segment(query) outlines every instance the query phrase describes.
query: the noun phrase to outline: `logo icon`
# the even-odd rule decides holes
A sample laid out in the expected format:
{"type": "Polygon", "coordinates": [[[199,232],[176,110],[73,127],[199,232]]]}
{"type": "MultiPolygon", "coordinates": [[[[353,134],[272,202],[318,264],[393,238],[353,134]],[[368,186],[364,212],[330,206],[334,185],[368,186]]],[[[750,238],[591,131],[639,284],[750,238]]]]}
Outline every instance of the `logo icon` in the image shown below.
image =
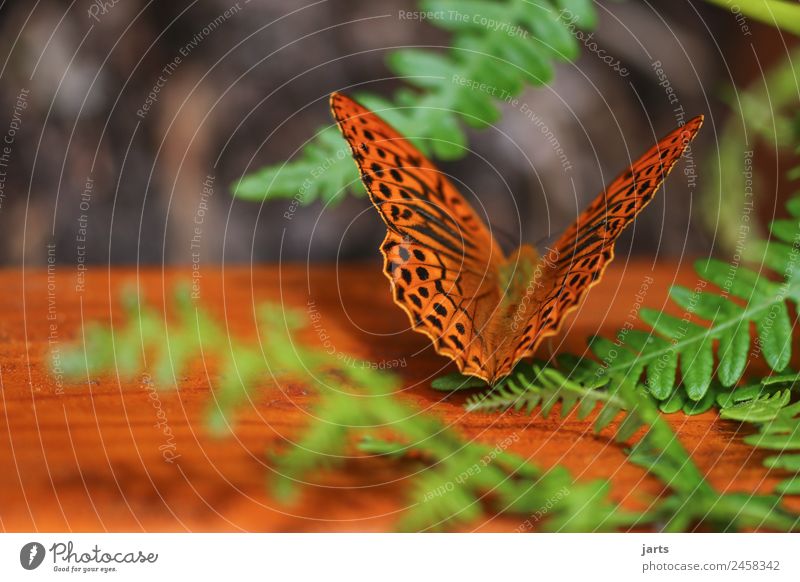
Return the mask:
{"type": "Polygon", "coordinates": [[[23,568],[27,570],[33,570],[40,566],[44,559],[46,552],[44,546],[37,542],[29,542],[23,546],[20,552],[20,562],[23,568]]]}

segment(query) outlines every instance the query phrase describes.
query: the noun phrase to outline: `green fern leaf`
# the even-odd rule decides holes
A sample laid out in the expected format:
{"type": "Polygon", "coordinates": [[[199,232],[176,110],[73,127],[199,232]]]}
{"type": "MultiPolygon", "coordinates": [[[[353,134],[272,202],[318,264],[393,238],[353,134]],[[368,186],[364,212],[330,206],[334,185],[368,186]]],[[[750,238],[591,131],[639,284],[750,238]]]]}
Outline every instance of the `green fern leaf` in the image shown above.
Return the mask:
{"type": "Polygon", "coordinates": [[[745,402],[735,404],[722,410],[720,414],[721,418],[756,423],[764,422],[775,419],[790,400],[791,393],[788,389],[771,394],[764,394],[764,395],[745,402]]]}
{"type": "Polygon", "coordinates": [[[681,367],[683,380],[686,391],[690,399],[697,401],[704,397],[711,382],[713,367],[712,339],[708,333],[702,333],[702,339],[696,347],[696,351],[693,357],[686,354],[681,358],[681,367]]]}
{"type": "MultiPolygon", "coordinates": [[[[652,338],[643,344],[639,336],[630,333],[621,346],[604,341],[592,342],[592,352],[597,358],[608,363],[604,373],[613,378],[641,371],[637,368],[631,370],[632,354],[637,365],[645,368],[645,384],[653,396],[660,400],[668,400],[678,386],[677,368],[681,370],[680,379],[688,397],[696,404],[674,401],[665,405],[662,410],[683,410],[695,413],[708,407],[714,400],[706,398],[715,375],[722,386],[731,387],[739,382],[748,364],[751,345],[750,331],[753,326],[757,332],[756,353],[761,353],[772,371],[783,372],[791,360],[791,336],[794,323],[786,301],[800,302],[800,252],[774,240],[755,245],[745,254],[749,260],[763,263],[784,275],[783,283],[775,282],[746,267],[732,265],[713,259],[697,262],[695,268],[701,280],[694,291],[678,285],[670,290],[671,299],[686,312],[682,318],[647,308],[640,309],[640,318],[653,329],[652,338]],[[730,300],[728,294],[738,298],[744,305],[730,300]],[[719,291],[705,290],[710,283],[719,291]],[[719,364],[715,370],[714,346],[719,364]],[[694,322],[692,318],[705,320],[702,325],[694,322]]],[[[800,241],[800,222],[787,220],[778,222],[773,231],[783,240],[800,241]]],[[[797,212],[799,205],[792,204],[789,212],[797,212]]]]}
{"type": "Polygon", "coordinates": [[[797,230],[798,226],[797,221],[793,220],[773,220],[770,226],[770,230],[774,237],[788,244],[796,244],[798,241],[798,234],[797,230]]]}
{"type": "MultiPolygon", "coordinates": [[[[789,200],[786,206],[792,216],[800,219],[800,197],[794,197],[789,200]]],[[[798,169],[800,166],[797,166],[794,170],[794,175],[793,179],[798,179],[798,169]]]]}
{"type": "Polygon", "coordinates": [[[766,387],[776,386],[794,388],[794,386],[800,383],[800,373],[796,373],[789,371],[788,373],[769,376],[766,377],[761,380],[761,384],[766,387]]]}
{"type": "Polygon", "coordinates": [[[728,316],[740,320],[737,324],[722,330],[719,336],[718,353],[719,357],[718,376],[722,385],[728,387],[735,385],[742,376],[747,365],[750,342],[750,325],[741,318],[742,309],[730,303],[727,309],[728,316]]]}
{"type": "MultiPolygon", "coordinates": [[[[423,10],[439,14],[430,23],[453,33],[452,45],[445,52],[422,49],[399,49],[391,52],[386,60],[389,68],[417,91],[399,89],[390,101],[367,94],[357,95],[357,99],[367,107],[378,112],[425,153],[446,160],[465,156],[467,139],[462,124],[480,128],[498,120],[499,113],[496,103],[518,94],[525,85],[543,85],[553,77],[553,61],[575,59],[580,47],[573,34],[574,29],[591,27],[596,24],[596,9],[589,0],[563,0],[532,3],[526,0],[424,0],[419,4],[423,10]]],[[[349,158],[347,145],[333,126],[320,131],[297,158],[285,164],[273,165],[244,177],[231,187],[235,196],[252,200],[292,198],[299,204],[308,204],[316,200],[328,202],[340,199],[345,190],[364,195],[355,166],[349,158]]]]}
{"type": "Polygon", "coordinates": [[[760,342],[760,347],[769,366],[776,371],[783,371],[789,363],[790,358],[792,325],[786,303],[775,303],[769,310],[756,320],[756,325],[760,342]]]}
{"type": "MultiPolygon", "coordinates": [[[[497,386],[482,394],[472,396],[467,401],[464,408],[469,412],[496,412],[506,410],[524,411],[531,415],[538,407],[543,418],[548,418],[556,404],[560,404],[561,418],[565,417],[575,409],[579,419],[586,419],[601,406],[593,425],[595,433],[601,432],[622,415],[621,421],[615,432],[615,438],[625,442],[644,423],[635,412],[626,410],[625,400],[617,394],[617,389],[609,390],[598,388],[591,388],[568,379],[563,373],[551,367],[542,367],[535,365],[521,364],[514,373],[497,386]]],[[[598,344],[607,347],[613,344],[602,338],[597,338],[598,344]]]]}
{"type": "Polygon", "coordinates": [[[685,414],[690,416],[704,413],[711,409],[715,403],[718,390],[714,389],[714,384],[712,381],[711,389],[707,390],[704,396],[698,401],[690,399],[684,403],[682,410],[685,414]]]}
{"type": "Polygon", "coordinates": [[[561,18],[568,22],[574,21],[580,28],[593,28],[597,25],[596,13],[594,9],[592,0],[557,0],[556,4],[561,10],[561,18]]]}
{"type": "MultiPolygon", "coordinates": [[[[788,401],[788,391],[784,391],[781,395],[760,404],[755,404],[756,409],[763,412],[762,416],[768,420],[759,426],[759,433],[745,437],[744,441],[755,447],[772,451],[778,451],[779,455],[767,458],[764,463],[767,467],[790,471],[794,471],[795,475],[781,481],[776,487],[776,491],[780,494],[800,494],[800,472],[797,468],[800,464],[800,402],[785,406],[776,413],[774,408],[782,402],[788,401]]],[[[759,417],[754,417],[753,422],[759,422],[759,417]]]]}
{"type": "Polygon", "coordinates": [[[681,387],[672,392],[668,397],[659,403],[659,409],[666,414],[671,414],[683,410],[687,403],[687,399],[685,392],[681,387]]]}
{"type": "Polygon", "coordinates": [[[431,387],[437,390],[447,392],[477,388],[487,386],[486,382],[477,377],[469,376],[464,376],[456,372],[435,378],[431,383],[431,387]]]}

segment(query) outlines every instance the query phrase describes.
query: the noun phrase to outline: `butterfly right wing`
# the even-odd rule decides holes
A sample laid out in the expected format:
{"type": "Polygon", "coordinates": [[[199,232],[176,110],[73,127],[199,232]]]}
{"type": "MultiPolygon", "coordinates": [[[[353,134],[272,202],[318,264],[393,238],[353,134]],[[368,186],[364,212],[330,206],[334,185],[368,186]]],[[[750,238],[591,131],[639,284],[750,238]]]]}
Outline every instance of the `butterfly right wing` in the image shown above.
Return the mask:
{"type": "MultiPolygon", "coordinates": [[[[540,276],[534,286],[534,310],[516,342],[514,362],[533,353],[542,340],[557,333],[566,315],[575,308],[589,289],[597,283],[614,256],[614,246],[618,237],[650,201],[696,135],[703,123],[703,116],[698,116],[670,133],[644,154],[625,172],[619,176],[595,199],[540,260],[540,276]]],[[[499,372],[510,373],[510,368],[499,372]]]]}
{"type": "Polygon", "coordinates": [[[479,216],[448,179],[426,157],[385,121],[348,97],[335,92],[331,97],[331,108],[340,130],[350,147],[371,200],[387,226],[387,234],[381,247],[384,258],[384,271],[390,280],[395,302],[405,310],[414,329],[430,337],[437,352],[452,358],[463,373],[488,379],[493,365],[493,356],[484,334],[500,298],[498,270],[504,259],[502,251],[479,216]]]}

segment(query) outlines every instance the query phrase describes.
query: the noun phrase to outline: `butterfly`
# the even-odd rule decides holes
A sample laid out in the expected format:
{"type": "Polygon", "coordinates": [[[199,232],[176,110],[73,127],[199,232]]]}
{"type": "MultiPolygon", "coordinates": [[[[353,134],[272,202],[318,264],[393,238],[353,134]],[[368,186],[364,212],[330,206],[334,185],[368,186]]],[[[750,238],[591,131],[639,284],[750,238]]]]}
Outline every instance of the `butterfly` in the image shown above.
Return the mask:
{"type": "Polygon", "coordinates": [[[463,375],[476,376],[492,385],[510,373],[520,359],[533,355],[542,340],[557,333],[566,315],[575,309],[586,292],[598,282],[613,256],[615,240],[650,201],[704,122],[700,115],[665,136],[599,194],[544,254],[527,244],[506,255],[479,216],[451,182],[418,149],[380,117],[341,93],[331,94],[330,108],[341,132],[348,143],[369,196],[388,229],[380,248],[384,258],[384,273],[389,279],[394,300],[408,315],[412,328],[430,337],[437,352],[452,359],[463,375]]]}

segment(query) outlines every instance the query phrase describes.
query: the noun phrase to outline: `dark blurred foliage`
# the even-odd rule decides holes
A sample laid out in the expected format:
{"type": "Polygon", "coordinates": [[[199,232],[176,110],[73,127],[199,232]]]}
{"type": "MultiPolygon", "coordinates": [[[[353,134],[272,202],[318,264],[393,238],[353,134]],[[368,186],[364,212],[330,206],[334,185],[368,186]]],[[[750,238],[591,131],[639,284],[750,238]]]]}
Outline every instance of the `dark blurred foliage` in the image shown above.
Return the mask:
{"type": "MultiPolygon", "coordinates": [[[[6,133],[21,89],[30,89],[12,145],[0,215],[3,262],[43,264],[48,243],[54,243],[58,262],[75,262],[82,251],[90,263],[187,263],[198,248],[204,261],[234,262],[375,257],[383,226],[364,198],[348,197],[332,208],[316,203],[298,210],[290,222],[283,217],[288,199],[259,204],[232,199],[229,183],[264,165],[288,160],[320,126],[331,122],[325,96],[331,91],[366,83],[373,92],[389,94],[399,83],[386,77],[385,55],[394,46],[447,44],[448,34],[425,23],[397,19],[398,11],[416,8],[412,0],[298,2],[294,0],[251,0],[162,1],[122,0],[112,3],[5,2],[0,10],[2,77],[0,133],[6,133]],[[138,114],[166,65],[200,37],[169,75],[143,120],[138,114]],[[203,213],[203,182],[213,175],[213,192],[203,213]],[[197,217],[203,218],[199,247],[192,249],[197,217]],[[90,199],[81,204],[88,177],[93,180],[90,199]],[[209,34],[202,32],[215,18],[219,23],[209,34]]],[[[472,153],[462,161],[443,165],[485,206],[500,239],[533,242],[555,234],[573,219],[577,211],[634,157],[677,124],[675,115],[651,63],[660,60],[688,116],[706,112],[709,120],[693,151],[699,180],[703,179],[702,160],[714,152],[716,128],[728,111],[720,96],[727,85],[748,83],[787,51],[775,31],[752,22],[746,40],[732,13],[686,0],[652,2],[598,2],[600,21],[595,34],[597,45],[621,61],[631,73],[624,79],[588,50],[577,63],[561,63],[551,86],[527,90],[521,98],[545,121],[566,151],[573,168],[566,174],[545,135],[518,109],[509,106],[497,127],[471,134],[472,153]]],[[[711,239],[692,217],[693,193],[683,176],[674,176],[663,195],[641,217],[624,241],[638,254],[666,256],[707,251],[711,239]]]]}

